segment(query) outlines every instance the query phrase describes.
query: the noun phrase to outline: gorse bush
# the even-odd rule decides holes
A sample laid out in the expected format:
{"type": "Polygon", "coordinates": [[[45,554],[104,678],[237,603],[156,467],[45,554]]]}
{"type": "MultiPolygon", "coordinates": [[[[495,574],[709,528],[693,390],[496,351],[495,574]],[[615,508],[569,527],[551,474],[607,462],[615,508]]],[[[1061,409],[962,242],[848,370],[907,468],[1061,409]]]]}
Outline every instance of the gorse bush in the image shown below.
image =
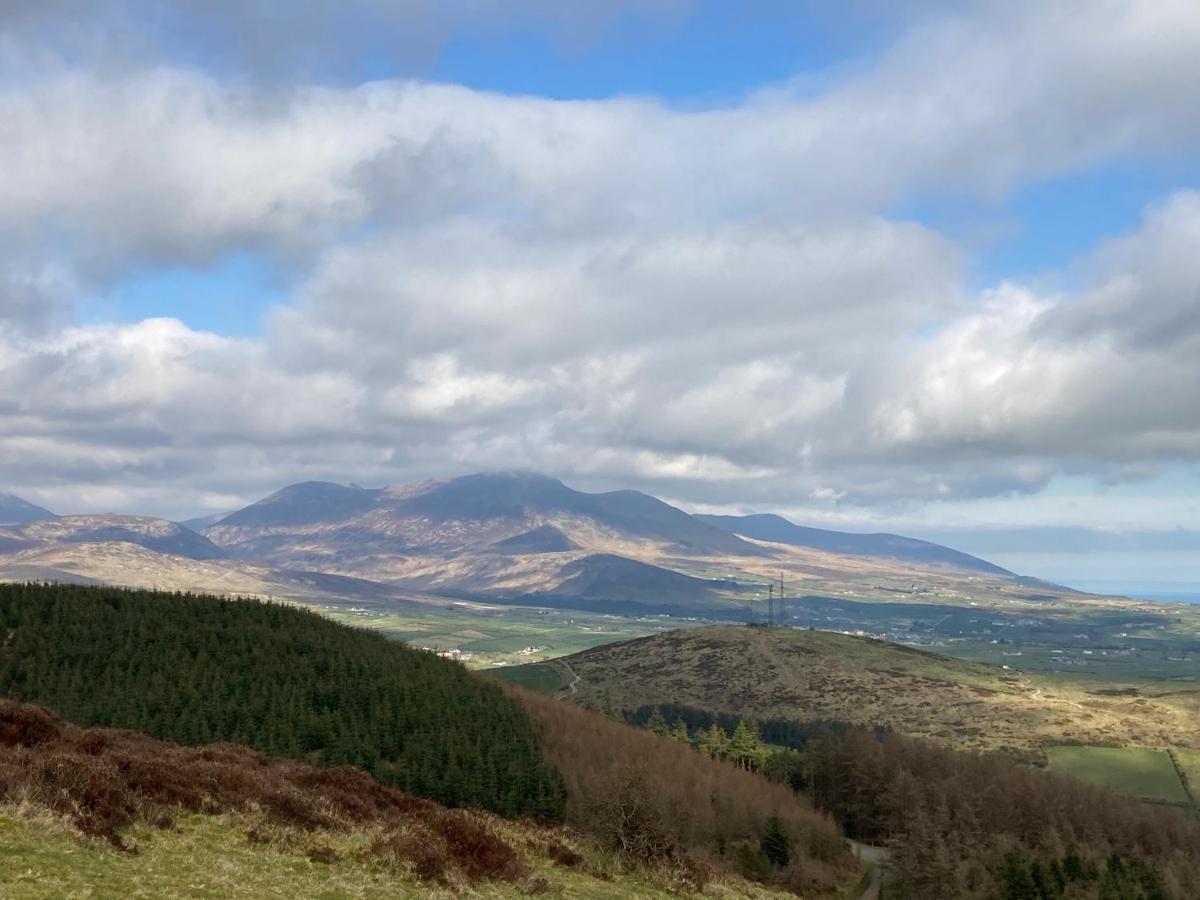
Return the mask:
{"type": "Polygon", "coordinates": [[[564,802],[562,778],[544,759],[533,727],[521,707],[492,683],[473,677],[458,664],[290,606],[198,596],[63,585],[0,585],[0,695],[48,707],[66,719],[84,726],[112,726],[142,731],[162,739],[193,745],[221,741],[243,744],[272,755],[302,759],[318,765],[356,765],[395,787],[454,806],[474,806],[510,816],[529,815],[561,819],[564,802]]]}

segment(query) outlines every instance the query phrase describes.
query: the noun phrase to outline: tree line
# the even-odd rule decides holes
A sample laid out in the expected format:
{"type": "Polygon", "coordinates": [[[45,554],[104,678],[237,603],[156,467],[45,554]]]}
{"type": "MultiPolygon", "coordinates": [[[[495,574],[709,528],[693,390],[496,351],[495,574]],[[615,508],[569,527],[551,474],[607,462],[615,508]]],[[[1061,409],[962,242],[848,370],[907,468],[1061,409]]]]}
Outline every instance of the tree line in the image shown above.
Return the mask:
{"type": "Polygon", "coordinates": [[[543,757],[535,730],[521,706],[492,683],[472,676],[459,664],[292,606],[254,601],[73,585],[0,585],[0,695],[43,706],[80,725],[127,728],[186,745],[225,741],[322,765],[353,765],[367,770],[383,782],[448,805],[478,807],[510,816],[562,817],[565,799],[562,777],[543,757]]]}
{"type": "Polygon", "coordinates": [[[893,849],[887,896],[992,900],[1162,900],[1200,896],[1200,828],[1174,813],[1021,765],[1004,755],[958,752],[882,730],[836,723],[798,723],[786,732],[798,738],[799,749],[769,743],[753,720],[707,714],[668,705],[642,708],[625,714],[630,721],[686,744],[704,754],[787,785],[836,819],[847,837],[893,849]]]}

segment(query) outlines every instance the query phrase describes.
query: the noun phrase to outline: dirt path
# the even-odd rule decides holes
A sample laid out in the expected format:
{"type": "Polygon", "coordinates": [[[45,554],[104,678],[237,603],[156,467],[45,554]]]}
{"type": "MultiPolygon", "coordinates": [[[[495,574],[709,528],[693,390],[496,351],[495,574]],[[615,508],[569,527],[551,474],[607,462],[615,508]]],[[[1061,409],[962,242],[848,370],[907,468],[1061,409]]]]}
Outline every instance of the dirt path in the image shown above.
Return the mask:
{"type": "Polygon", "coordinates": [[[568,661],[560,658],[552,661],[552,663],[561,669],[569,679],[566,684],[565,688],[569,696],[573,698],[577,692],[577,684],[580,680],[580,676],[575,671],[568,661]]]}
{"type": "MultiPolygon", "coordinates": [[[[1049,698],[1043,696],[1043,689],[1040,688],[1032,690],[1030,697],[1035,701],[1047,703],[1065,703],[1082,710],[1086,711],[1086,707],[1075,701],[1066,700],[1058,698],[1049,698]]],[[[1031,688],[1031,683],[1027,680],[1022,680],[1019,685],[1027,690],[1031,688]]]]}
{"type": "Polygon", "coordinates": [[[878,900],[881,888],[883,869],[884,864],[890,856],[890,851],[885,848],[862,844],[850,839],[848,842],[856,858],[868,864],[871,868],[871,877],[868,885],[857,900],[878,900]]]}

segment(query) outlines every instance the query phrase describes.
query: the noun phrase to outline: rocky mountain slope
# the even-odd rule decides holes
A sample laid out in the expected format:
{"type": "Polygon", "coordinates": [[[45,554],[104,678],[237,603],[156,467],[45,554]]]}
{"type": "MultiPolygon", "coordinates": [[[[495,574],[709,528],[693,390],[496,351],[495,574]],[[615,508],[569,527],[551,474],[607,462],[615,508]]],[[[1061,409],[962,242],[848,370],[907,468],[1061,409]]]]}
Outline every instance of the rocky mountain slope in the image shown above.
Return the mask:
{"type": "Polygon", "coordinates": [[[178,524],[160,518],[118,515],[81,515],[56,517],[0,528],[0,540],[10,551],[40,549],[65,544],[119,542],[131,543],[153,551],[200,560],[225,558],[226,553],[206,538],[178,524]]]}

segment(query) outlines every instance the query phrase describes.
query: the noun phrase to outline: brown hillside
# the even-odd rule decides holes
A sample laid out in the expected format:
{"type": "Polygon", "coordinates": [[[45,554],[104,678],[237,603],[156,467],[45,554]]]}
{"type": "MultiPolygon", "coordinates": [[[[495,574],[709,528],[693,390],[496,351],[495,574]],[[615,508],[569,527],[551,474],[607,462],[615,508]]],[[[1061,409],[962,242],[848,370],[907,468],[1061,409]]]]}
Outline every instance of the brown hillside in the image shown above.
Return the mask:
{"type": "Polygon", "coordinates": [[[562,660],[579,678],[576,697],[583,702],[631,709],[646,705],[672,703],[743,716],[797,720],[834,719],[864,725],[884,725],[903,733],[962,749],[1009,749],[1037,756],[1043,743],[1063,740],[1200,747],[1200,722],[1184,696],[1104,696],[988,665],[952,659],[897,644],[831,632],[718,626],[661,633],[655,636],[593,648],[562,660]]]}

